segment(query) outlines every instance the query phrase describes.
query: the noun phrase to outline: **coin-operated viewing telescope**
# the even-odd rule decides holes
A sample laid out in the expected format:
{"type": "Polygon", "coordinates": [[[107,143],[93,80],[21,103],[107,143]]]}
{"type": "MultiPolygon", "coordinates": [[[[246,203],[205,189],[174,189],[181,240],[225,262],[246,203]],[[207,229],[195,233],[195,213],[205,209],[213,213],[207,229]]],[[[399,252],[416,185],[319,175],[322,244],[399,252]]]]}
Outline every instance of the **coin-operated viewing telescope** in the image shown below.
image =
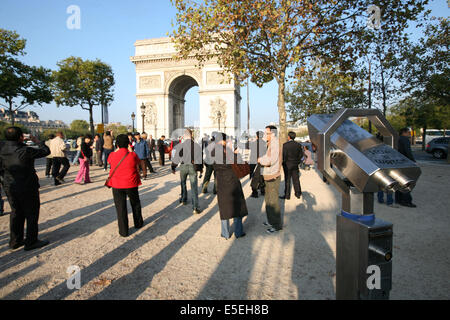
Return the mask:
{"type": "Polygon", "coordinates": [[[342,194],[342,211],[337,215],[336,248],[336,299],[388,299],[392,277],[392,247],[393,225],[374,216],[374,191],[407,192],[413,189],[421,173],[420,168],[413,162],[395,150],[399,136],[378,109],[341,109],[335,114],[314,114],[307,119],[310,139],[316,147],[318,169],[328,181],[332,183],[342,194]],[[375,126],[383,137],[384,143],[348,119],[351,117],[367,117],[375,126]],[[376,270],[380,271],[380,280],[374,279],[374,285],[369,285],[368,281],[372,274],[367,270],[375,270],[374,276],[378,276],[376,270]]]}

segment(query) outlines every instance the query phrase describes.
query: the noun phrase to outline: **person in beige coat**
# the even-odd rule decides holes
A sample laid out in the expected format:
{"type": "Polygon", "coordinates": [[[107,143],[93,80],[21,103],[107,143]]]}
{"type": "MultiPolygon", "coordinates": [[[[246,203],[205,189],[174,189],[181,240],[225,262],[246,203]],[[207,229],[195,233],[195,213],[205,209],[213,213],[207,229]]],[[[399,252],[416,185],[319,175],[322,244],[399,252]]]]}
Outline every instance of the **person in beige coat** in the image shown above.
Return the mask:
{"type": "Polygon", "coordinates": [[[281,149],[279,145],[279,140],[277,134],[277,127],[270,125],[265,128],[265,138],[267,142],[267,150],[266,154],[258,159],[258,162],[261,166],[261,173],[263,176],[266,187],[265,188],[265,199],[267,219],[263,224],[268,227],[267,232],[271,234],[276,232],[282,229],[282,224],[281,212],[278,195],[281,177],[281,168],[282,158],[281,149]]]}
{"type": "Polygon", "coordinates": [[[63,139],[64,137],[63,133],[60,131],[56,133],[56,137],[50,141],[50,150],[53,161],[52,175],[54,179],[54,184],[59,185],[64,182],[64,178],[68,171],[70,167],[69,161],[66,155],[67,147],[63,139]],[[61,164],[63,167],[61,170],[61,164]]]}

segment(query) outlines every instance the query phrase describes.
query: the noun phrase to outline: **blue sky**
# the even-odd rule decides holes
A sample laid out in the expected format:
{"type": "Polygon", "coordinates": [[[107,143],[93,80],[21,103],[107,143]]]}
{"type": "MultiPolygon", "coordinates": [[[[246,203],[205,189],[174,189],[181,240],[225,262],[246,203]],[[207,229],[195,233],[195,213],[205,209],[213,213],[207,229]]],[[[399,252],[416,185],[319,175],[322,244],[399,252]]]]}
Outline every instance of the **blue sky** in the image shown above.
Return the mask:
{"type": "MultiPolygon", "coordinates": [[[[134,54],[134,41],[142,39],[163,37],[171,31],[176,12],[169,0],[56,0],[0,0],[0,28],[16,31],[27,40],[26,53],[22,60],[31,65],[40,65],[55,70],[57,62],[72,55],[88,59],[98,58],[111,65],[115,74],[115,99],[109,110],[110,122],[121,122],[125,124],[131,124],[130,114],[135,111],[135,95],[136,89],[134,64],[128,58],[134,54]],[[70,15],[65,12],[70,5],[78,5],[81,10],[81,30],[69,30],[65,23],[70,15]]],[[[278,122],[277,101],[277,85],[272,82],[260,88],[250,84],[251,128],[260,128],[271,122],[278,122]]],[[[78,107],[57,107],[53,102],[52,104],[30,109],[36,111],[42,120],[63,120],[68,124],[75,119],[88,119],[88,112],[78,107]]],[[[192,124],[199,117],[198,98],[198,88],[193,88],[186,94],[186,125],[192,124]]],[[[436,0],[431,3],[430,8],[434,16],[448,16],[450,11],[446,0],[436,0]]],[[[241,87],[242,111],[241,127],[247,127],[246,113],[247,89],[241,87]]],[[[94,111],[94,121],[101,122],[100,108],[94,111]]],[[[420,32],[411,28],[415,38],[420,36],[420,32]]]]}

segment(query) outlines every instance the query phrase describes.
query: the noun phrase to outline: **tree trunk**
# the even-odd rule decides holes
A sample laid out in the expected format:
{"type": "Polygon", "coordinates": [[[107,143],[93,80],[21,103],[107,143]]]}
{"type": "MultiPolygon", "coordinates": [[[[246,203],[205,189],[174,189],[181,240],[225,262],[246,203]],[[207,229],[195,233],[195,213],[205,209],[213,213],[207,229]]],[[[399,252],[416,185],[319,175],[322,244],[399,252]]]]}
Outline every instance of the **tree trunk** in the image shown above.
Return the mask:
{"type": "MultiPolygon", "coordinates": [[[[372,101],[371,99],[372,95],[372,91],[371,84],[372,86],[371,79],[371,62],[369,59],[369,78],[368,95],[368,109],[371,109],[372,105],[372,101]]],[[[368,130],[369,128],[369,133],[372,133],[372,124],[370,120],[369,121],[369,125],[368,130]]]]}
{"type": "Polygon", "coordinates": [[[382,84],[381,88],[382,92],[383,108],[383,116],[386,116],[386,108],[387,110],[386,102],[387,98],[386,93],[386,88],[384,79],[384,75],[382,71],[381,76],[382,84]]]}
{"type": "Polygon", "coordinates": [[[93,105],[89,105],[89,118],[90,128],[91,136],[94,137],[95,135],[94,125],[93,120],[93,105]]]}
{"type": "Polygon", "coordinates": [[[278,98],[277,103],[279,115],[279,127],[280,125],[279,133],[280,145],[281,145],[286,142],[287,142],[287,130],[286,121],[287,115],[286,117],[285,100],[285,74],[283,71],[279,78],[277,78],[278,88],[278,98]]]}
{"type": "Polygon", "coordinates": [[[14,114],[12,108],[12,101],[13,100],[9,101],[9,109],[11,117],[11,125],[14,126],[15,122],[14,114]]]}

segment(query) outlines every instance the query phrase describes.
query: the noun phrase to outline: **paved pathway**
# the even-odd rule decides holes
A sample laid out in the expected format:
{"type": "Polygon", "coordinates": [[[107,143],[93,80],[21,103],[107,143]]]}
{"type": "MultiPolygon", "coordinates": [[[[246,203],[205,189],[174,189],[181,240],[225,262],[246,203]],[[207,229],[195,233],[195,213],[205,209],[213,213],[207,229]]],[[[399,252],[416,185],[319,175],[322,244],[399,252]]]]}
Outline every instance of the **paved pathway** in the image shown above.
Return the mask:
{"type": "MultiPolygon", "coordinates": [[[[43,166],[41,161],[37,166],[42,185],[41,194],[40,237],[51,241],[47,247],[31,252],[8,250],[9,216],[0,217],[0,299],[335,299],[335,216],[340,207],[340,195],[330,186],[322,182],[315,170],[302,171],[303,198],[282,202],[285,229],[277,235],[267,235],[262,224],[265,211],[263,198],[254,199],[249,197],[251,192],[248,177],[242,181],[250,215],[243,221],[247,236],[241,239],[224,239],[220,237],[220,222],[216,199],[211,193],[199,196],[203,214],[194,216],[190,207],[178,204],[180,188],[177,175],[170,174],[169,165],[162,169],[154,162],[158,172],[140,186],[145,226],[138,230],[131,228],[132,233],[127,239],[119,236],[111,191],[103,186],[106,175],[102,169],[92,168],[93,184],[78,185],[72,184],[78,168],[72,166],[64,184],[55,188],[44,176],[43,166]],[[81,268],[81,290],[69,290],[66,284],[67,268],[74,264],[81,268]]],[[[390,297],[394,299],[450,299],[450,196],[450,165],[436,165],[421,164],[423,173],[413,195],[417,208],[392,208],[375,203],[377,217],[394,223],[393,289],[390,297]]]]}

